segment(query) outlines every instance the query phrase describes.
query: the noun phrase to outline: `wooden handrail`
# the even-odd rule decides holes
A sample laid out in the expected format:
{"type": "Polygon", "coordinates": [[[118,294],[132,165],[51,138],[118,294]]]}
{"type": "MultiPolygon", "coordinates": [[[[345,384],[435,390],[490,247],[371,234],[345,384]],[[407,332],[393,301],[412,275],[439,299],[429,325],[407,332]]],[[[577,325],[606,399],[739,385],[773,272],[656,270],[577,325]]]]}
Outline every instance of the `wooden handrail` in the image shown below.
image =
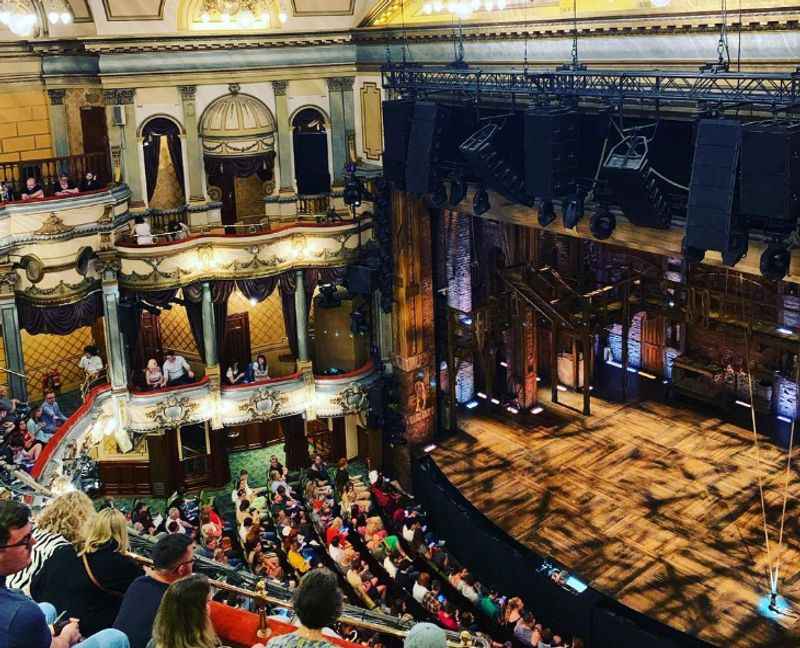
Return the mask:
{"type": "Polygon", "coordinates": [[[96,175],[100,186],[106,186],[111,180],[111,165],[108,151],[76,155],[0,163],[0,182],[4,182],[11,187],[13,200],[19,199],[21,191],[25,188],[26,179],[33,176],[42,187],[46,196],[52,196],[58,189],[59,175],[66,174],[74,186],[79,186],[88,171],[92,171],[96,175]]]}

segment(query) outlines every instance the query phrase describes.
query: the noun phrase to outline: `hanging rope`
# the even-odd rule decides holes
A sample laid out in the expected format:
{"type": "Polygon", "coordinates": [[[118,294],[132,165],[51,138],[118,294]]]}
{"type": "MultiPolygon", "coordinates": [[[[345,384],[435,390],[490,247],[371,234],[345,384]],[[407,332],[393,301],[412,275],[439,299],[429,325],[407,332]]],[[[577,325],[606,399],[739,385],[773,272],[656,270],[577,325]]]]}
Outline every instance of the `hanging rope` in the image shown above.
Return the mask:
{"type": "Polygon", "coordinates": [[[761,504],[762,520],[766,549],[771,592],[776,591],[776,584],[773,579],[771,554],[767,516],[763,485],[763,479],[761,466],[760,445],[758,439],[757,426],[753,394],[752,377],[750,366],[750,335],[748,329],[745,332],[745,349],[749,391],[750,399],[750,407],[755,450],[756,452],[756,461],[757,479],[761,504]]]}

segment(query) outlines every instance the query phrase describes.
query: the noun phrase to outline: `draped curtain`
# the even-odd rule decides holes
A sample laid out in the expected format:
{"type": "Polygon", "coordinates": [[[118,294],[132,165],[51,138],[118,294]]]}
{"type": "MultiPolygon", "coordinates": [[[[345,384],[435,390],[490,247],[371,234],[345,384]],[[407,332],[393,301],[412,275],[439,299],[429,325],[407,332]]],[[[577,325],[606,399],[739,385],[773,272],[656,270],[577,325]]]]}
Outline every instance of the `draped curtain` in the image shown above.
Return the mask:
{"type": "Polygon", "coordinates": [[[152,199],[156,186],[158,173],[161,143],[161,137],[166,137],[171,161],[174,167],[177,178],[186,196],[180,133],[178,126],[171,120],[164,118],[154,118],[147,123],[143,131],[143,137],[147,145],[143,147],[144,153],[146,182],[147,186],[148,200],[152,199]]]}
{"type": "Polygon", "coordinates": [[[279,281],[279,285],[285,329],[292,354],[297,358],[298,352],[297,321],[294,296],[296,285],[296,278],[294,270],[280,274],[279,281]]]}
{"type": "Polygon", "coordinates": [[[16,299],[20,326],[32,335],[43,333],[61,335],[66,335],[83,326],[91,326],[103,313],[102,293],[98,290],[73,303],[55,306],[37,306],[23,299],[16,299]]]}
{"type": "Polygon", "coordinates": [[[270,180],[273,175],[275,152],[270,151],[261,155],[256,155],[236,157],[216,157],[205,154],[204,163],[206,171],[210,176],[231,176],[244,178],[256,175],[262,180],[270,180]]]}

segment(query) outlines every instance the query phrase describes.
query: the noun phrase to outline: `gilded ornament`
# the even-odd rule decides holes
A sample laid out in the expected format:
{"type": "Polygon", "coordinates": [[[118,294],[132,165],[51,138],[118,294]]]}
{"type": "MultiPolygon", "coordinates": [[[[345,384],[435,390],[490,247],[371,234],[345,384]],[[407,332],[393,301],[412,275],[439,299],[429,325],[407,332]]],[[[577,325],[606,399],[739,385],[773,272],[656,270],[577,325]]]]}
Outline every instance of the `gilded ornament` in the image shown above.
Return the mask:
{"type": "Polygon", "coordinates": [[[51,212],[50,216],[45,220],[40,228],[33,233],[37,235],[57,235],[66,233],[72,231],[75,227],[66,225],[60,217],[53,212],[51,212]]]}
{"type": "Polygon", "coordinates": [[[265,420],[270,419],[278,415],[286,401],[286,395],[276,390],[265,387],[260,387],[248,400],[240,405],[240,410],[247,414],[255,420],[265,420]]]}
{"type": "Polygon", "coordinates": [[[352,384],[336,396],[332,401],[334,405],[340,407],[344,414],[355,414],[364,411],[368,408],[368,393],[366,389],[360,385],[356,384],[352,384]]]}
{"type": "Polygon", "coordinates": [[[190,421],[192,416],[199,406],[188,397],[171,394],[169,395],[155,407],[147,411],[145,415],[148,419],[154,421],[160,431],[172,428],[178,427],[190,421]]]}

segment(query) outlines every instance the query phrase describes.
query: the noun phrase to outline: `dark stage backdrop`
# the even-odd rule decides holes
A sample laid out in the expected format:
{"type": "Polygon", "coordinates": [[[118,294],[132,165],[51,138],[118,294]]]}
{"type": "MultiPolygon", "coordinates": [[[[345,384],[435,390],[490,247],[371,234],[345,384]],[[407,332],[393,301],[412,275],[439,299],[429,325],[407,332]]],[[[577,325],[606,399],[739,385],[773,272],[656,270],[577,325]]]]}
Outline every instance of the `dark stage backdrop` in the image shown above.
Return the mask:
{"type": "Polygon", "coordinates": [[[475,575],[479,581],[507,596],[520,596],[534,613],[537,621],[559,633],[581,637],[592,648],[702,648],[710,645],[686,634],[681,633],[628,608],[591,588],[575,596],[555,584],[545,574],[537,572],[544,559],[509,536],[469,503],[449,481],[429,456],[413,463],[412,475],[415,497],[430,514],[430,522],[437,536],[446,541],[447,549],[475,575]]]}

